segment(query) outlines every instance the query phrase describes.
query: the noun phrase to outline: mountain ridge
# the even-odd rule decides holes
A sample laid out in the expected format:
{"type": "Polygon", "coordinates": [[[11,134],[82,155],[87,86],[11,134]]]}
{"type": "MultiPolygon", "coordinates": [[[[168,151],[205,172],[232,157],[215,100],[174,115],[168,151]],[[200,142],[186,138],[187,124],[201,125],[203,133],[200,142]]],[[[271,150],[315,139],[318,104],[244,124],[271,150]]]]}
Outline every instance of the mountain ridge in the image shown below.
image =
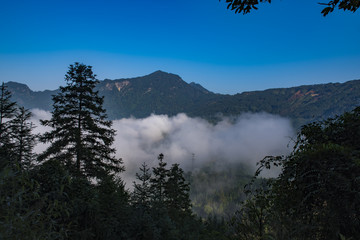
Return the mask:
{"type": "MultiPolygon", "coordinates": [[[[353,80],[342,83],[332,83],[296,86],[288,88],[273,88],[260,91],[247,91],[233,95],[214,93],[196,83],[187,83],[178,75],[165,72],[159,70],[147,75],[133,78],[113,79],[104,79],[95,87],[104,98],[104,105],[110,119],[117,119],[127,117],[143,118],[153,114],[166,114],[170,116],[180,113],[185,113],[192,117],[201,117],[215,122],[219,115],[230,116],[236,116],[245,112],[266,112],[290,118],[296,127],[309,122],[328,118],[351,110],[360,104],[360,80],[353,80]]],[[[13,95],[13,100],[27,108],[38,108],[50,111],[52,107],[51,95],[56,94],[59,90],[32,91],[27,85],[14,82],[5,83],[13,95]]]]}

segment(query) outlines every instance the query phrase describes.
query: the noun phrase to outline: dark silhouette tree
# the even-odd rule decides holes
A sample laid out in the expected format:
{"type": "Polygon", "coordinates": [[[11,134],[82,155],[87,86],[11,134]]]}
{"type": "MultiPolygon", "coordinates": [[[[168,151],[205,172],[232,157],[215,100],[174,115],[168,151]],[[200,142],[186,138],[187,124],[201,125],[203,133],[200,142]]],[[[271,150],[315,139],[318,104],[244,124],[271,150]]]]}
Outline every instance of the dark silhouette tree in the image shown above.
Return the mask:
{"type": "Polygon", "coordinates": [[[10,123],[11,133],[11,140],[13,147],[13,159],[20,165],[22,169],[27,169],[31,168],[35,159],[35,154],[33,153],[33,149],[36,143],[36,136],[32,134],[32,130],[35,128],[30,120],[31,113],[23,107],[20,107],[16,113],[13,119],[10,123]]]}
{"type": "Polygon", "coordinates": [[[320,122],[316,122],[303,126],[298,136],[294,150],[289,156],[268,157],[260,162],[260,167],[256,174],[258,175],[263,168],[268,168],[273,164],[282,166],[282,172],[277,178],[270,182],[271,193],[272,216],[276,216],[278,220],[273,222],[277,224],[276,239],[311,239],[328,240],[341,238],[360,239],[360,160],[360,106],[352,111],[337,117],[320,122]]]}
{"type": "MultiPolygon", "coordinates": [[[[164,155],[159,153],[158,160],[158,166],[153,168],[152,176],[150,179],[151,200],[150,205],[150,216],[146,214],[143,215],[153,221],[155,225],[142,224],[152,231],[150,231],[154,238],[163,239],[199,239],[199,231],[198,224],[191,210],[191,203],[189,195],[190,187],[189,183],[186,182],[183,171],[178,164],[173,164],[170,169],[165,168],[167,164],[164,160],[164,155]]],[[[142,173],[140,176],[147,176],[141,179],[148,179],[148,170],[144,164],[141,169],[142,173]]],[[[146,239],[143,234],[141,239],[146,239]]]]}
{"type": "Polygon", "coordinates": [[[166,168],[167,164],[164,160],[164,156],[161,152],[158,157],[158,166],[152,168],[152,176],[150,180],[151,198],[151,218],[154,220],[153,233],[155,239],[176,239],[174,231],[176,231],[176,226],[170,218],[166,204],[167,197],[165,191],[168,176],[167,175],[169,170],[166,168]]]}
{"type": "Polygon", "coordinates": [[[149,169],[145,162],[141,165],[140,169],[140,173],[136,173],[136,178],[141,183],[138,183],[134,182],[133,186],[135,187],[134,188],[132,196],[132,202],[137,206],[144,208],[149,208],[150,206],[151,193],[150,184],[151,175],[150,168],[149,169]]]}
{"type": "Polygon", "coordinates": [[[46,234],[50,233],[45,225],[45,221],[42,220],[47,217],[43,215],[37,205],[41,202],[39,195],[39,186],[36,181],[33,180],[26,171],[22,171],[18,165],[10,166],[9,165],[0,170],[0,239],[46,239],[46,234]]]}
{"type": "Polygon", "coordinates": [[[132,223],[134,237],[132,238],[142,240],[149,239],[154,239],[156,234],[156,230],[151,210],[151,206],[152,196],[150,183],[151,175],[150,169],[145,162],[139,167],[140,172],[135,174],[138,181],[133,183],[134,188],[132,193],[131,200],[133,207],[134,211],[132,217],[133,225],[132,223]]]}
{"type": "Polygon", "coordinates": [[[167,163],[165,162],[164,161],[164,156],[161,152],[161,154],[159,154],[158,159],[159,161],[158,166],[153,168],[153,176],[150,180],[151,186],[151,190],[153,195],[152,198],[153,205],[164,205],[165,199],[165,186],[166,186],[168,170],[166,168],[167,163]]]}
{"type": "Polygon", "coordinates": [[[184,215],[191,215],[191,206],[190,193],[189,195],[190,189],[190,184],[185,181],[183,170],[179,166],[179,164],[173,164],[167,174],[168,179],[167,180],[165,187],[166,201],[166,205],[168,209],[170,215],[173,219],[180,217],[184,215]]]}
{"type": "MultiPolygon", "coordinates": [[[[226,0],[224,1],[228,4],[227,8],[232,10],[236,13],[241,13],[245,14],[249,13],[253,10],[257,10],[260,3],[271,3],[271,0],[226,0]]],[[[360,6],[360,0],[332,0],[326,3],[317,3],[325,6],[321,13],[325,16],[331,12],[332,12],[337,8],[340,10],[355,12],[360,6]]]]}
{"type": "Polygon", "coordinates": [[[107,239],[112,240],[121,239],[129,239],[128,235],[130,222],[129,221],[131,216],[129,204],[129,197],[128,193],[125,189],[123,181],[116,176],[109,175],[101,179],[101,180],[96,188],[97,192],[97,200],[96,213],[93,226],[91,226],[95,229],[96,237],[95,239],[107,239]]]}
{"type": "Polygon", "coordinates": [[[271,229],[269,226],[272,220],[271,215],[273,214],[271,211],[270,204],[269,193],[266,189],[266,182],[261,182],[264,184],[261,184],[254,189],[247,189],[248,198],[240,204],[240,209],[235,212],[234,216],[230,219],[229,224],[233,236],[236,236],[236,239],[245,240],[260,240],[271,239],[271,229]]]}
{"type": "Polygon", "coordinates": [[[199,234],[198,223],[192,213],[191,206],[192,208],[190,197],[190,184],[186,181],[184,177],[184,173],[183,169],[179,167],[179,164],[173,164],[169,170],[167,174],[167,181],[165,187],[165,205],[168,214],[176,229],[176,232],[174,233],[175,239],[199,239],[199,234]]]}
{"type": "Polygon", "coordinates": [[[16,103],[12,101],[11,100],[11,92],[8,91],[6,86],[3,82],[0,88],[0,133],[1,133],[5,130],[6,124],[6,119],[10,119],[14,116],[16,109],[16,103]]]}
{"type": "Polygon", "coordinates": [[[0,170],[6,165],[10,163],[8,162],[11,158],[11,154],[13,146],[12,147],[11,141],[10,120],[13,119],[14,115],[16,111],[16,103],[11,101],[11,93],[7,89],[7,88],[3,82],[0,88],[0,170]]]}
{"type": "Polygon", "coordinates": [[[76,63],[70,66],[65,78],[67,85],[64,87],[60,87],[60,92],[53,96],[53,105],[52,118],[41,123],[54,129],[44,134],[41,139],[43,142],[52,144],[38,157],[39,161],[55,159],[64,163],[72,174],[90,177],[100,178],[111,172],[118,172],[123,171],[122,160],[114,157],[115,149],[110,146],[114,140],[115,131],[111,128],[112,122],[107,120],[107,116],[103,107],[103,97],[98,96],[98,91],[95,91],[95,86],[99,81],[96,79],[91,66],[87,66],[83,64],[76,63]]]}

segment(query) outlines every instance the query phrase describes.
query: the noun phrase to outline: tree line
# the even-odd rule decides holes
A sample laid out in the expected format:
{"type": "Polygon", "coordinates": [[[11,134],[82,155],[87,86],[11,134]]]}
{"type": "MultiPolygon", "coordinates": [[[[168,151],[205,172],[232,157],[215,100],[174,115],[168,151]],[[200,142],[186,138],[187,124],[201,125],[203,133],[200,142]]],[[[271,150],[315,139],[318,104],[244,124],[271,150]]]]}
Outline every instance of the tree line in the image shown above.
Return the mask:
{"type": "Polygon", "coordinates": [[[60,92],[53,96],[53,108],[51,119],[41,121],[42,125],[50,127],[49,131],[41,135],[31,134],[34,127],[30,121],[31,113],[10,100],[11,94],[2,83],[0,92],[0,239],[241,239],[245,240],[288,239],[318,239],[360,239],[360,107],[340,116],[303,126],[296,139],[293,151],[289,156],[270,156],[263,159],[253,179],[244,189],[247,199],[239,204],[240,208],[226,219],[215,216],[200,218],[193,213],[189,194],[191,185],[185,179],[185,173],[177,163],[168,167],[163,154],[159,154],[157,166],[150,168],[145,162],[140,166],[132,190],[127,190],[120,176],[125,169],[122,160],[115,157],[115,149],[111,147],[115,133],[102,106],[103,100],[94,89],[98,81],[90,66],[76,63],[71,65],[65,77],[66,86],[60,88],[60,92]],[[273,166],[281,167],[281,173],[277,178],[265,179],[259,177],[262,171],[273,166]],[[35,154],[32,149],[38,141],[48,145],[42,153],[35,154]]]}
{"type": "Polygon", "coordinates": [[[105,111],[102,106],[103,100],[94,89],[97,81],[91,67],[77,63],[70,66],[65,78],[67,85],[60,88],[60,92],[53,96],[53,108],[51,120],[41,120],[41,125],[51,127],[50,131],[38,136],[32,134],[33,125],[30,121],[31,113],[10,100],[11,94],[3,83],[1,87],[0,110],[1,161],[0,188],[1,213],[0,218],[0,239],[198,239],[199,232],[198,221],[192,213],[189,195],[189,185],[184,178],[184,173],[177,163],[167,169],[163,154],[159,155],[159,165],[151,170],[144,162],[136,176],[139,182],[134,182],[133,192],[127,191],[118,173],[125,171],[122,160],[114,157],[115,149],[111,147],[116,132],[111,128],[112,121],[107,120],[105,111]],[[37,141],[48,144],[46,150],[37,155],[32,152],[37,141]]]}
{"type": "Polygon", "coordinates": [[[260,182],[253,181],[244,188],[248,195],[248,199],[242,203],[241,209],[233,216],[230,224],[234,230],[239,239],[297,239],[301,240],[312,239],[349,239],[360,239],[360,120],[360,106],[351,111],[336,117],[303,126],[297,137],[293,152],[287,156],[269,156],[259,162],[259,166],[254,179],[259,176],[261,172],[274,166],[281,167],[281,173],[277,178],[269,179],[264,179],[260,182]]]}

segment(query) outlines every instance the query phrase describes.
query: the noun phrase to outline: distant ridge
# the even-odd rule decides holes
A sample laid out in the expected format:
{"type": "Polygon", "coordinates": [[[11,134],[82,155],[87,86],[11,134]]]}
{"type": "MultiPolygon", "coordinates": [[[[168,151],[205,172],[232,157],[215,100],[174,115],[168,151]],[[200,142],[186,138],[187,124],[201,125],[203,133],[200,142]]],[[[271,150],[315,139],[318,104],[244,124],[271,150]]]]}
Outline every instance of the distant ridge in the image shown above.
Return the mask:
{"type": "Polygon", "coordinates": [[[203,86],[197,83],[193,82],[192,81],[189,85],[201,91],[206,94],[213,93],[211,92],[203,87],[203,86]]]}
{"type": "MultiPolygon", "coordinates": [[[[261,91],[255,91],[245,92],[233,95],[216,94],[208,90],[199,84],[193,82],[189,84],[182,80],[180,76],[162,71],[157,71],[145,76],[112,80],[106,79],[100,82],[97,87],[100,95],[104,96],[104,105],[110,119],[117,119],[132,116],[138,118],[143,118],[153,114],[166,114],[171,116],[182,112],[194,117],[202,117],[214,122],[220,114],[226,116],[235,116],[245,112],[266,112],[280,115],[291,119],[296,127],[309,122],[328,118],[351,110],[360,105],[360,80],[355,80],[342,83],[333,83],[301,86],[288,88],[278,88],[261,91]]],[[[50,90],[34,92],[27,85],[14,82],[5,83],[13,95],[13,100],[26,108],[38,108],[46,110],[52,110],[51,95],[56,94],[58,90],[48,91],[50,90]]]]}

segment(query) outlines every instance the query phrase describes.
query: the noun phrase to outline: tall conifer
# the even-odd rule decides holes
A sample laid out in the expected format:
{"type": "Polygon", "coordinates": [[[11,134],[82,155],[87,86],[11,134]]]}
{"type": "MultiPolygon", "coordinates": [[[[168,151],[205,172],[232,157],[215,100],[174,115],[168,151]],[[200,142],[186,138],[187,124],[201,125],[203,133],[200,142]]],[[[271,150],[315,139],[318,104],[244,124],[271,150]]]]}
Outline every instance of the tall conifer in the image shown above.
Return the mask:
{"type": "Polygon", "coordinates": [[[168,178],[165,188],[165,193],[167,197],[166,200],[166,204],[170,215],[174,218],[180,215],[185,214],[191,215],[191,207],[190,192],[190,184],[185,181],[184,175],[184,171],[179,166],[179,164],[173,164],[167,174],[168,178]]]}
{"type": "Polygon", "coordinates": [[[140,207],[148,208],[149,206],[150,199],[151,195],[150,182],[151,177],[150,168],[146,165],[145,161],[141,166],[140,169],[140,173],[136,173],[136,179],[140,181],[140,183],[138,183],[134,182],[134,190],[132,195],[132,199],[134,203],[140,207]]]}
{"type": "Polygon", "coordinates": [[[164,161],[164,156],[161,152],[161,154],[159,154],[158,159],[159,161],[158,166],[153,168],[153,176],[150,180],[151,184],[151,188],[153,195],[152,199],[154,203],[155,206],[162,206],[164,204],[165,198],[165,187],[167,180],[167,175],[168,171],[166,168],[167,163],[165,162],[164,161]]]}
{"type": "Polygon", "coordinates": [[[16,111],[16,103],[11,101],[11,95],[10,91],[7,90],[7,86],[3,82],[0,88],[0,133],[1,133],[5,130],[6,120],[7,119],[11,119],[14,115],[16,111]]]}
{"type": "Polygon", "coordinates": [[[36,142],[36,136],[32,134],[32,130],[35,128],[31,121],[30,123],[31,112],[23,107],[20,107],[16,113],[13,119],[10,123],[11,133],[11,140],[13,147],[13,157],[17,162],[23,169],[29,169],[34,161],[35,156],[33,152],[34,147],[36,142]]]}
{"type": "Polygon", "coordinates": [[[80,63],[76,63],[70,66],[65,78],[67,85],[64,87],[60,87],[60,92],[53,96],[53,105],[52,118],[41,123],[54,129],[44,134],[42,138],[43,142],[51,144],[44,153],[39,156],[39,161],[55,159],[64,163],[71,172],[77,175],[100,178],[110,172],[118,172],[123,171],[122,160],[114,157],[115,149],[110,146],[114,140],[115,131],[111,128],[112,122],[107,120],[107,116],[103,107],[103,97],[98,96],[98,91],[95,91],[95,86],[99,82],[93,72],[91,67],[80,63]]]}
{"type": "Polygon", "coordinates": [[[7,165],[11,155],[12,149],[11,137],[10,136],[11,133],[9,125],[10,125],[10,120],[13,118],[16,111],[16,103],[11,101],[11,94],[7,89],[6,85],[3,82],[0,88],[0,169],[7,165]]]}

